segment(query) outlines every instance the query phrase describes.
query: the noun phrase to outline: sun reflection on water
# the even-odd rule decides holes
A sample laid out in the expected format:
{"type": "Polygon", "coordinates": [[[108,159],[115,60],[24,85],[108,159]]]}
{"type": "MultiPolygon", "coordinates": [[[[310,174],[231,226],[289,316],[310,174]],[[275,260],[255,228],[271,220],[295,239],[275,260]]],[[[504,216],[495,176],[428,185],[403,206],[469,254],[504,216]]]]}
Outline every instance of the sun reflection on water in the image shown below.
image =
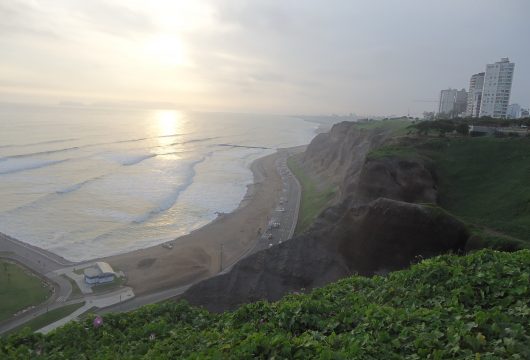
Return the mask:
{"type": "Polygon", "coordinates": [[[182,129],[183,116],[182,112],[174,110],[160,110],[156,112],[157,126],[157,135],[160,137],[175,135],[180,134],[182,129]]]}
{"type": "Polygon", "coordinates": [[[184,134],[184,125],[185,127],[184,115],[181,111],[173,110],[159,110],[155,112],[153,120],[153,133],[157,140],[159,148],[158,153],[166,158],[180,158],[178,154],[179,149],[175,149],[174,145],[178,143],[180,136],[184,134]]]}

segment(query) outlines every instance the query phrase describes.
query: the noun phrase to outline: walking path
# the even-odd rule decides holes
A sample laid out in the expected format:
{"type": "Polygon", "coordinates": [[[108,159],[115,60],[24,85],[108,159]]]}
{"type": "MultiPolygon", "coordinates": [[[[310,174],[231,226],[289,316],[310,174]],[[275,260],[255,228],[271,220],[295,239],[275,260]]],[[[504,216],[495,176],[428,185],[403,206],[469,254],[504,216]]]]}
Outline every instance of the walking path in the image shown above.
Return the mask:
{"type": "Polygon", "coordinates": [[[71,314],[36,331],[45,334],[65,324],[70,321],[75,319],[90,309],[94,308],[105,308],[125,301],[134,297],[134,293],[131,288],[127,287],[114,292],[98,296],[89,296],[84,298],[85,304],[71,314]]]}

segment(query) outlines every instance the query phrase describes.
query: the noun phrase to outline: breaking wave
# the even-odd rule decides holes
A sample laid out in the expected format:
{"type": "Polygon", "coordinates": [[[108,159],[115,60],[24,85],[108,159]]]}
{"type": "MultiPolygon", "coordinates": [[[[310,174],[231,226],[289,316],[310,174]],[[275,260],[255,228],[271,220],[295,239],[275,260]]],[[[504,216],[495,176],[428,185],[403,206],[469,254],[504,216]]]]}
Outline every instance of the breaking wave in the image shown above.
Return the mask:
{"type": "Polygon", "coordinates": [[[133,220],[133,223],[138,224],[142,223],[161,213],[166,211],[170,209],[177,201],[181,193],[187,189],[191,185],[196,174],[195,167],[199,164],[203,162],[213,154],[212,151],[205,156],[200,159],[195,161],[190,164],[189,172],[184,182],[173,190],[168,196],[159,203],[157,207],[152,209],[146,213],[139,216],[133,220]]]}
{"type": "Polygon", "coordinates": [[[11,159],[24,158],[37,156],[54,154],[57,153],[65,152],[79,149],[80,147],[76,146],[75,147],[71,147],[67,148],[52,150],[36,152],[24,154],[20,154],[9,156],[4,157],[3,159],[11,159]]]}
{"type": "Polygon", "coordinates": [[[70,160],[71,159],[51,160],[45,160],[23,161],[18,160],[16,161],[9,161],[13,159],[8,159],[0,164],[0,175],[11,174],[31,170],[42,168],[59,164],[70,160]]]}

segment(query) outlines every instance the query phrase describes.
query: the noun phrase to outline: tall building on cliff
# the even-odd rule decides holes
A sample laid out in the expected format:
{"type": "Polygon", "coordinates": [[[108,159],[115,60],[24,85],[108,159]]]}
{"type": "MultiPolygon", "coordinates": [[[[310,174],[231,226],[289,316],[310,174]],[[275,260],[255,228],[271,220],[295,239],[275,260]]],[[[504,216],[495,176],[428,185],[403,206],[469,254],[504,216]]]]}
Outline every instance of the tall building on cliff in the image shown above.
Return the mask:
{"type": "Polygon", "coordinates": [[[510,62],[508,58],[502,58],[501,61],[487,65],[484,79],[479,116],[488,116],[496,118],[505,118],[507,114],[507,110],[509,102],[515,64],[510,62]]]}
{"type": "Polygon", "coordinates": [[[471,76],[468,95],[467,101],[466,116],[473,117],[478,117],[480,113],[480,109],[485,73],[481,72],[471,76]]]}

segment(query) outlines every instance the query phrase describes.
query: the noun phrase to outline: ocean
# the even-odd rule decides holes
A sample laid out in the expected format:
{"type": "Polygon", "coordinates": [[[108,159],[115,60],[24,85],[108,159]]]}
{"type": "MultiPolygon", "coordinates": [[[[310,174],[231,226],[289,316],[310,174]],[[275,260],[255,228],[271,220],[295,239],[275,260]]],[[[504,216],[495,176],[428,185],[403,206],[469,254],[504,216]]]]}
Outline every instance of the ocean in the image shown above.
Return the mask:
{"type": "Polygon", "coordinates": [[[71,261],[82,261],[153,246],[189,233],[214,220],[219,212],[227,213],[237,208],[253,178],[250,165],[254,160],[274,152],[276,148],[307,144],[315,136],[316,124],[293,117],[243,114],[187,112],[172,110],[126,110],[87,108],[2,105],[0,111],[0,232],[57,254],[71,261]]]}

